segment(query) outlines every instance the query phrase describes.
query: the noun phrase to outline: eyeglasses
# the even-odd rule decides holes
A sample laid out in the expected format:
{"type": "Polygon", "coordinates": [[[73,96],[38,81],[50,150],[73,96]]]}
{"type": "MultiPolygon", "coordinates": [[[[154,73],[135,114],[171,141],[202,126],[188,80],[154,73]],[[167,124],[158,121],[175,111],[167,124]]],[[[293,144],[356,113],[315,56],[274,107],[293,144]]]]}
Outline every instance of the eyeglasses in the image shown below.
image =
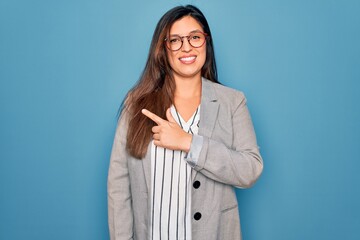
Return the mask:
{"type": "Polygon", "coordinates": [[[199,48],[204,45],[206,38],[209,37],[208,34],[201,32],[194,32],[187,36],[185,36],[173,35],[168,38],[165,38],[166,45],[169,50],[173,51],[177,51],[182,48],[183,44],[183,38],[187,38],[188,42],[191,46],[195,48],[199,48]]]}

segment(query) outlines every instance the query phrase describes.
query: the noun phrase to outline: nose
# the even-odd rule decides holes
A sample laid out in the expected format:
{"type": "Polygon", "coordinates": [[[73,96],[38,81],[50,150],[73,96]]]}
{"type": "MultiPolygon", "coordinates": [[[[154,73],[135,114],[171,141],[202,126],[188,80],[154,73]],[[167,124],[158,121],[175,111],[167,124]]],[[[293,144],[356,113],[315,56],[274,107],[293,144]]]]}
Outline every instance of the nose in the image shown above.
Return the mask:
{"type": "Polygon", "coordinates": [[[183,44],[181,50],[184,52],[188,52],[192,50],[192,46],[190,44],[188,39],[186,38],[183,39],[183,44]]]}

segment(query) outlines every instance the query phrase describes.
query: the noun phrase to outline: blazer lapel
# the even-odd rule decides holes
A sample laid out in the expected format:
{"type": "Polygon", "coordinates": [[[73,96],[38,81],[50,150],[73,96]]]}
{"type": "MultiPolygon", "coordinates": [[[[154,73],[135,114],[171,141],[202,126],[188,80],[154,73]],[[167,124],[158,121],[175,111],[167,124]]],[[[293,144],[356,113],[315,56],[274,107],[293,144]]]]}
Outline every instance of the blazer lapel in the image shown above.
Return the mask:
{"type": "Polygon", "coordinates": [[[148,146],[147,153],[144,158],[144,159],[141,160],[143,164],[144,173],[147,187],[149,193],[151,190],[151,141],[150,144],[148,146]]]}
{"type": "MultiPolygon", "coordinates": [[[[213,83],[208,80],[204,78],[202,80],[202,94],[201,101],[200,120],[198,134],[199,135],[206,137],[211,138],[212,134],[218,114],[219,106],[214,88],[212,86],[213,83]]],[[[198,171],[192,171],[192,180],[193,182],[198,171]]]]}
{"type": "Polygon", "coordinates": [[[198,133],[199,135],[204,136],[210,138],[212,134],[217,116],[218,112],[219,104],[217,100],[216,94],[214,89],[211,84],[213,83],[208,80],[204,78],[202,80],[202,93],[201,102],[200,121],[198,133]]]}

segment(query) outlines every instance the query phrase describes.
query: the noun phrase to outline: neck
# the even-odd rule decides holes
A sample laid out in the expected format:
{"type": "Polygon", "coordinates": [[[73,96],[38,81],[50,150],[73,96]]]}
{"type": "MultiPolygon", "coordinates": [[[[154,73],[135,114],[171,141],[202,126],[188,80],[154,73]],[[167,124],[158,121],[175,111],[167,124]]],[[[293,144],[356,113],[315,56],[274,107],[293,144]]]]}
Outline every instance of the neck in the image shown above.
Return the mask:
{"type": "Polygon", "coordinates": [[[184,79],[184,78],[175,77],[175,82],[176,86],[175,93],[175,97],[188,98],[196,97],[201,96],[201,92],[202,84],[201,75],[192,78],[188,78],[184,79]]]}

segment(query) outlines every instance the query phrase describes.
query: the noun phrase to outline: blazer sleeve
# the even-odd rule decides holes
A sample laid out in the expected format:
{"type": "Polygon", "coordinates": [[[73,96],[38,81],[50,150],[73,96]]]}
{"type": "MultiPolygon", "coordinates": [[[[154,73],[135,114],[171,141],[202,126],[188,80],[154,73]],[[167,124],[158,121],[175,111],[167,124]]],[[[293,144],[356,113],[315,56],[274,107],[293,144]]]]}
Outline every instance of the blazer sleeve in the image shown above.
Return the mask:
{"type": "Polygon", "coordinates": [[[228,147],[223,143],[207,137],[203,136],[203,144],[198,158],[194,167],[195,170],[200,172],[209,178],[222,183],[232,185],[239,188],[248,188],[252,186],[261,174],[263,167],[263,162],[257,144],[255,133],[249,112],[246,103],[246,99],[242,92],[237,92],[237,102],[231,116],[233,129],[232,128],[233,135],[232,146],[228,147]]]}
{"type": "Polygon", "coordinates": [[[108,182],[107,186],[108,194],[108,219],[110,238],[112,240],[124,240],[133,239],[133,218],[132,201],[130,189],[129,171],[127,162],[128,155],[125,148],[126,144],[126,136],[128,123],[126,110],[123,110],[118,123],[113,144],[108,175],[108,182]]]}

